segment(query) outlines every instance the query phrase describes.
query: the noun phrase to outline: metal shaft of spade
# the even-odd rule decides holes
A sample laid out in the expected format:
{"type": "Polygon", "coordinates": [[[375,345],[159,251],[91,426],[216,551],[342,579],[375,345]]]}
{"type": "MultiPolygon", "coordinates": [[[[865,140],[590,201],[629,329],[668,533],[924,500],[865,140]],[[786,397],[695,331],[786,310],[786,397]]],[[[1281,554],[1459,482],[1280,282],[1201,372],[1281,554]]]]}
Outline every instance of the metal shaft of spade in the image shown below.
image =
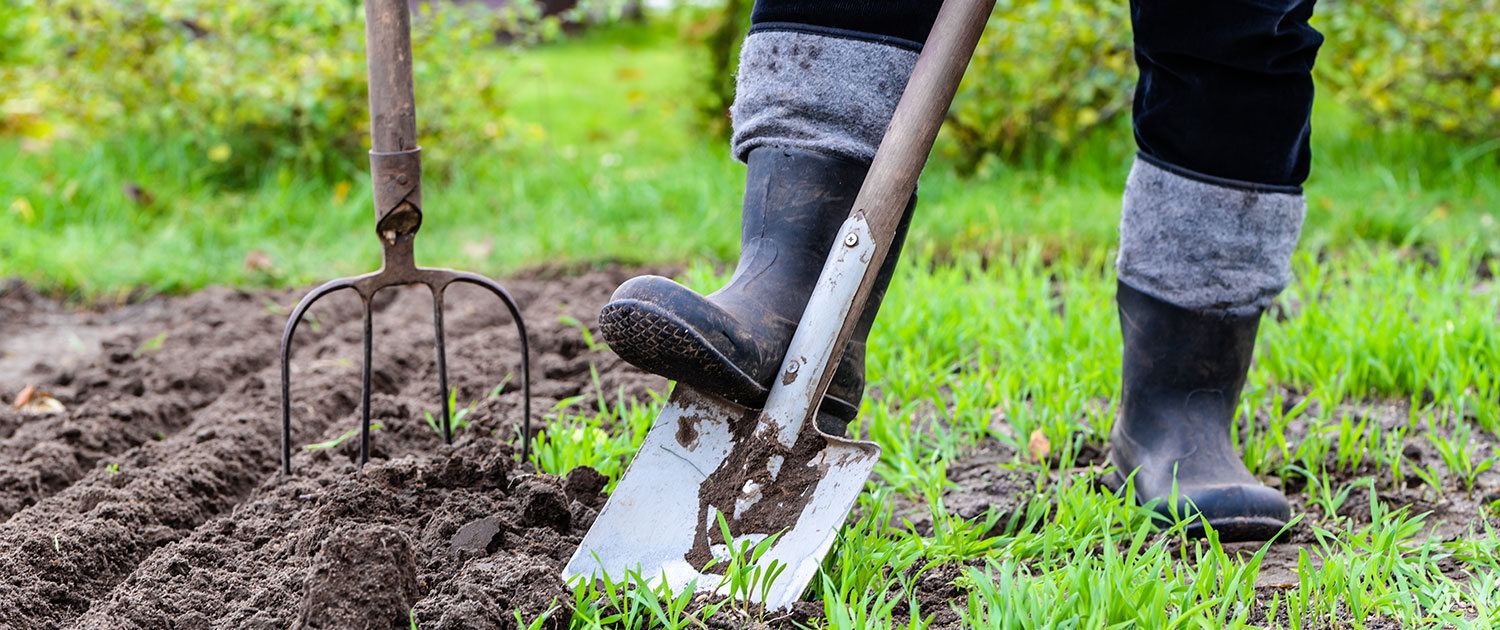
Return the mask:
{"type": "Polygon", "coordinates": [[[528,340],[520,308],[505,289],[485,276],[469,272],[415,266],[413,242],[422,222],[420,148],[417,144],[409,9],[408,0],[367,0],[365,5],[372,150],[370,156],[377,238],[381,241],[383,262],[379,271],[330,281],[307,294],[294,309],[284,329],[280,356],[282,415],[282,472],[291,474],[290,348],[298,324],[311,305],[328,294],[345,289],[353,290],[362,300],[363,316],[359,459],[361,466],[368,462],[370,451],[373,320],[372,303],[376,293],[387,287],[418,284],[427,286],[432,294],[442,432],[445,443],[451,443],[452,433],[443,327],[443,297],[447,288],[454,283],[472,284],[488,290],[502,301],[514,321],[520,340],[523,407],[522,460],[529,458],[531,402],[528,340]]]}

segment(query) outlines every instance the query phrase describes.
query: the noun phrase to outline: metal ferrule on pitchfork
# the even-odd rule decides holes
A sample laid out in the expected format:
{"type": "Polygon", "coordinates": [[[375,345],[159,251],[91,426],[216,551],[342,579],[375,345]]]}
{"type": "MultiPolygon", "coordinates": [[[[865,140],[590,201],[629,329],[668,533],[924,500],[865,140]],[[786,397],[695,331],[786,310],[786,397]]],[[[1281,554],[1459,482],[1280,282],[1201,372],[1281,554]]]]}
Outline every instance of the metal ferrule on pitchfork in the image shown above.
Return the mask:
{"type": "Polygon", "coordinates": [[[520,337],[523,407],[522,460],[529,456],[530,424],[530,381],[528,339],[519,307],[505,289],[485,276],[463,271],[419,267],[415,265],[413,243],[422,222],[420,152],[416,137],[409,8],[407,0],[368,0],[365,4],[372,147],[370,154],[376,228],[383,249],[383,267],[372,273],[330,281],[307,294],[292,311],[283,334],[280,357],[282,416],[282,466],[284,474],[291,474],[290,348],[295,329],[309,307],[327,294],[350,288],[360,297],[363,307],[363,355],[361,389],[360,465],[369,461],[372,357],[372,300],[377,292],[390,286],[425,284],[432,293],[441,413],[441,427],[445,444],[452,440],[443,325],[443,295],[450,284],[467,283],[483,287],[498,297],[509,310],[520,337]]]}

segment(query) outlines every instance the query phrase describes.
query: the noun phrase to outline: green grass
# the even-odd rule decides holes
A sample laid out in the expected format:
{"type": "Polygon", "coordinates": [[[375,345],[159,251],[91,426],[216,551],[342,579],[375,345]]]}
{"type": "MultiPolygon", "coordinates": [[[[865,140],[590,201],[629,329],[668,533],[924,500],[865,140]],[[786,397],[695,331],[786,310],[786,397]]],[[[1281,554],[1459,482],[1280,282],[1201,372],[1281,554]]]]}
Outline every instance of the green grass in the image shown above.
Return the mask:
{"type": "MultiPolygon", "coordinates": [[[[1438,517],[1415,505],[1395,509],[1373,500],[1368,518],[1338,516],[1352,489],[1410,497],[1408,472],[1425,464],[1437,472],[1414,493],[1435,506],[1466,492],[1462,472],[1495,460],[1496,365],[1500,365],[1500,291],[1474,288],[1472,250],[1442,258],[1436,264],[1411,260],[1394,249],[1355,250],[1327,260],[1298,257],[1298,280],[1287,294],[1302,307],[1285,321],[1268,318],[1241,409],[1238,441],[1253,472],[1306,488],[1298,515],[1314,540],[1300,545],[1291,586],[1255,589],[1267,547],[1229,550],[1213,541],[1181,546],[1171,533],[1160,534],[1133,502],[1092,489],[1087,471],[1059,471],[1025,457],[1025,436],[1040,430],[1053,445],[1103,444],[1117,402],[1119,339],[1113,314],[1111,277],[1103,257],[1049,261],[1036,246],[982,266],[972,253],[948,264],[919,256],[898,273],[871,344],[869,371],[878,393],[866,399],[857,431],[884,448],[875,477],[808,596],[823,603],[826,628],[923,626],[896,609],[919,594],[919,576],[958,565],[959,599],[953,601],[965,625],[982,628],[1103,627],[1362,627],[1379,619],[1402,620],[1407,628],[1490,627],[1499,621],[1495,532],[1476,520],[1467,536],[1445,539],[1429,533],[1438,517]],[[996,511],[969,521],[947,514],[942,506],[947,464],[977,453],[996,440],[1018,453],[1001,467],[1032,476],[1037,488],[1009,523],[996,511]],[[1352,417],[1351,409],[1370,401],[1415,398],[1412,410],[1393,431],[1352,417]],[[899,496],[929,509],[933,528],[921,535],[905,527],[894,511],[899,496]],[[1445,442],[1456,452],[1422,465],[1402,448],[1413,441],[1445,442]],[[1463,571],[1457,575],[1438,570],[1446,561],[1463,571]],[[1306,397],[1291,405],[1286,391],[1306,397]],[[1288,427],[1303,422],[1300,437],[1288,427]]],[[[542,440],[574,461],[601,462],[613,477],[639,444],[653,414],[605,409],[560,413],[558,429],[542,440]]],[[[682,279],[699,288],[714,288],[724,275],[707,264],[693,267],[682,279]]],[[[565,471],[557,456],[539,461],[547,471],[565,471]]],[[[574,621],[574,627],[595,627],[590,617],[574,621]]]]}
{"type": "MultiPolygon", "coordinates": [[[[509,108],[494,117],[503,134],[493,152],[464,156],[441,178],[430,176],[424,190],[426,221],[417,245],[420,261],[500,273],[543,263],[732,261],[737,243],[734,225],[743,169],[730,159],[725,141],[700,136],[686,96],[693,60],[669,28],[657,25],[619,28],[515,56],[496,49],[494,69],[511,83],[509,108]]],[[[207,158],[187,152],[184,138],[126,136],[61,140],[44,150],[30,150],[14,140],[0,139],[0,168],[9,175],[0,190],[0,274],[87,298],[119,296],[134,290],[187,291],[211,284],[254,286],[302,285],[374,268],[379,261],[364,167],[351,166],[347,178],[326,181],[281,168],[252,189],[225,189],[207,182],[207,158]],[[251,251],[265,253],[271,265],[246,265],[251,251]]],[[[1421,130],[1379,134],[1333,103],[1320,103],[1315,115],[1315,163],[1304,251],[1347,247],[1360,241],[1396,244],[1471,243],[1484,253],[1500,253],[1498,142],[1465,145],[1421,130]]],[[[993,255],[1034,244],[1082,255],[1111,246],[1115,237],[1120,192],[1133,147],[1124,121],[1111,132],[1097,135],[1065,163],[982,164],[974,174],[958,173],[942,141],[921,185],[922,204],[911,234],[918,247],[993,255]]],[[[420,92],[417,104],[443,96],[420,92]]],[[[431,144],[423,152],[440,155],[445,147],[431,144]]]]}
{"type": "MultiPolygon", "coordinates": [[[[960,593],[945,603],[967,625],[983,628],[1083,627],[1365,627],[1377,620],[1400,620],[1406,627],[1494,627],[1500,620],[1499,536],[1478,520],[1464,536],[1432,537],[1437,508],[1490,496],[1500,422],[1500,253],[1500,142],[1464,144],[1418,129],[1379,134],[1334,102],[1316,109],[1314,176],[1308,183],[1309,214],[1291,285],[1265,323],[1234,435],[1250,469],[1295,491],[1304,532],[1288,586],[1254,588],[1274,548],[1233,548],[1156,532],[1134,501],[1093,490],[1086,471],[1040,464],[1027,454],[1027,437],[1039,433],[1059,452],[1104,444],[1118,403],[1119,335],[1113,309],[1112,261],[1120,191],[1132,155],[1128,128],[1097,136],[1066,161],[984,165],[960,174],[942,142],[924,177],[911,242],[873,334],[868,367],[872,387],[855,430],[884,447],[878,468],[807,597],[823,603],[822,627],[923,627],[937,610],[914,608],[925,576],[940,575],[960,593]],[[964,519],[943,510],[949,464],[995,448],[1014,453],[999,466],[1032,481],[1034,492],[1014,499],[1017,510],[964,519]],[[1375,499],[1356,519],[1345,509],[1356,496],[1418,498],[1422,504],[1394,509],[1375,499]],[[911,528],[902,520],[925,516],[931,527],[911,528]],[[1387,418],[1369,408],[1395,405],[1387,418]]],[[[735,256],[741,173],[722,141],[697,135],[685,91],[692,60],[667,26],[620,27],[495,61],[514,84],[501,127],[517,135],[428,182],[420,261],[499,273],[532,266],[612,261],[689,263],[682,280],[698,288],[715,288],[735,256]]],[[[288,286],[366,270],[378,264],[366,176],[355,168],[340,182],[283,171],[244,191],[204,184],[199,157],[184,153],[181,139],[120,136],[60,143],[39,152],[0,139],[0,274],[86,299],[120,297],[134,291],[188,291],[205,285],[288,286]],[[271,266],[245,264],[249,252],[264,252],[271,266]],[[151,202],[124,193],[129,184],[149,192],[151,202]]],[[[535,444],[535,463],[556,474],[587,464],[616,480],[662,404],[599,391],[597,407],[566,399],[548,412],[550,427],[535,444]]],[[[548,614],[578,610],[573,627],[697,627],[702,610],[669,593],[596,584],[548,614]]]]}
{"type": "MultiPolygon", "coordinates": [[[[689,67],[682,50],[662,40],[661,27],[616,30],[575,44],[539,49],[519,59],[496,49],[494,70],[514,80],[511,109],[496,113],[496,123],[516,136],[497,142],[494,153],[468,156],[442,180],[429,177],[424,187],[425,223],[416,247],[421,263],[475,268],[495,273],[534,265],[619,259],[637,261],[732,257],[738,241],[725,234],[705,241],[701,221],[732,222],[737,215],[737,169],[723,143],[697,137],[687,103],[678,94],[689,67]]],[[[375,268],[379,261],[367,173],[358,169],[341,181],[324,181],[284,169],[249,190],[220,189],[205,181],[205,158],[188,153],[181,138],[125,137],[59,142],[41,153],[24,150],[20,142],[0,139],[0,166],[12,174],[0,188],[0,276],[18,276],[44,289],[67,291],[87,298],[120,296],[141,287],[151,291],[187,291],[211,284],[247,286],[299,285],[375,268]],[[246,267],[246,256],[254,250],[268,255],[271,268],[246,267]],[[151,203],[125,193],[130,186],[144,190],[151,203]]],[[[424,154],[442,153],[443,146],[424,146],[424,154]]],[[[418,103],[439,97],[418,90],[418,103]]]]}

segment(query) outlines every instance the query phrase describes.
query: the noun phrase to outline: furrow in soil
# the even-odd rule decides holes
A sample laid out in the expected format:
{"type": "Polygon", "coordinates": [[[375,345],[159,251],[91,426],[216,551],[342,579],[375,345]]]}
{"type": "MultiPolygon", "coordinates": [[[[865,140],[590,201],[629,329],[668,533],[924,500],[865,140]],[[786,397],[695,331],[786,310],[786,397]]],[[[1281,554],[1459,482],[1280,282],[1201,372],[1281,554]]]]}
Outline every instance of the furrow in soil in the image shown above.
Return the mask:
{"type": "MultiPolygon", "coordinates": [[[[107,330],[85,363],[82,354],[68,356],[62,367],[49,364],[62,358],[39,351],[16,360],[38,362],[21,378],[64,403],[65,412],[37,416],[8,408],[4,413],[10,433],[0,442],[0,521],[74,483],[98,463],[139,445],[167,439],[188,425],[195,413],[244,383],[246,377],[274,363],[275,353],[266,351],[269,332],[281,317],[264,306],[290,300],[288,295],[262,295],[215,289],[177,300],[158,299],[106,314],[49,316],[52,325],[38,327],[49,336],[98,335],[107,330]]],[[[323,316],[349,320],[352,310],[345,305],[323,316]]],[[[322,335],[309,330],[309,339],[322,335]]]]}
{"type": "MultiPolygon", "coordinates": [[[[377,315],[372,385],[373,463],[362,472],[354,465],[356,439],[309,451],[302,446],[337,438],[358,425],[359,331],[357,302],[318,311],[321,331],[299,329],[293,365],[294,477],[280,477],[279,375],[275,361],[284,314],[267,313],[261,301],[290,294],[246,294],[244,299],[212,301],[195,319],[218,316],[224,321],[178,347],[164,342],[139,376],[143,384],[171,385],[164,373],[204,374],[205,357],[234,355],[233,366],[209,374],[218,393],[163,414],[181,430],[103,456],[74,482],[14,514],[0,529],[0,575],[12,576],[0,584],[0,627],[209,627],[263,627],[268,614],[314,627],[347,627],[339,605],[350,585],[328,582],[328,575],[389,577],[414,604],[466,566],[438,553],[465,519],[502,515],[510,528],[550,530],[547,545],[571,549],[573,512],[586,521],[592,498],[562,500],[568,526],[556,510],[564,480],[516,473],[509,445],[520,422],[519,345],[504,309],[477,293],[449,295],[447,335],[450,379],[461,407],[474,400],[476,410],[448,448],[421,416],[438,408],[430,299],[425,290],[392,290],[377,315]],[[349,551],[370,548],[408,549],[417,572],[411,574],[406,551],[372,560],[376,568],[395,562],[394,573],[345,571],[349,551]],[[239,348],[263,348],[263,359],[239,348]]],[[[630,369],[558,318],[564,314],[587,323],[626,273],[615,269],[562,281],[517,280],[506,283],[525,308],[532,333],[535,419],[561,399],[601,391],[645,398],[648,389],[664,391],[665,382],[630,369]]],[[[517,545],[547,536],[506,530],[517,545]]],[[[95,392],[89,400],[115,396],[95,392]]]]}

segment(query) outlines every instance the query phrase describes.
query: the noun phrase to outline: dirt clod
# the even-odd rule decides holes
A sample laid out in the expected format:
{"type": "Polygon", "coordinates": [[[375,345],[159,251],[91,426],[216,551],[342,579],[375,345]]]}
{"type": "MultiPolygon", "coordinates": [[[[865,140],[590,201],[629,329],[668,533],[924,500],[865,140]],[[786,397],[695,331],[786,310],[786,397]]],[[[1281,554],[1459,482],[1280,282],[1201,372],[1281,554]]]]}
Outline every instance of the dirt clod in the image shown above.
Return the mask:
{"type": "Polygon", "coordinates": [[[532,477],[521,481],[515,491],[522,505],[522,523],[529,526],[540,526],[549,527],[560,532],[567,532],[571,525],[571,513],[569,507],[569,501],[560,484],[554,478],[532,477]]]}
{"type": "Polygon", "coordinates": [[[410,627],[409,611],[418,598],[416,557],[413,543],[405,533],[391,526],[366,526],[350,524],[339,527],[323,542],[308,579],[295,628],[308,629],[384,630],[410,627]]]}
{"type": "Polygon", "coordinates": [[[499,518],[492,516],[473,521],[463,526],[451,539],[452,549],[456,552],[492,553],[500,543],[503,527],[499,518]]]}
{"type": "Polygon", "coordinates": [[[609,481],[607,477],[591,467],[583,466],[570,471],[565,480],[564,488],[568,497],[573,500],[595,507],[602,503],[602,494],[609,481]]]}

